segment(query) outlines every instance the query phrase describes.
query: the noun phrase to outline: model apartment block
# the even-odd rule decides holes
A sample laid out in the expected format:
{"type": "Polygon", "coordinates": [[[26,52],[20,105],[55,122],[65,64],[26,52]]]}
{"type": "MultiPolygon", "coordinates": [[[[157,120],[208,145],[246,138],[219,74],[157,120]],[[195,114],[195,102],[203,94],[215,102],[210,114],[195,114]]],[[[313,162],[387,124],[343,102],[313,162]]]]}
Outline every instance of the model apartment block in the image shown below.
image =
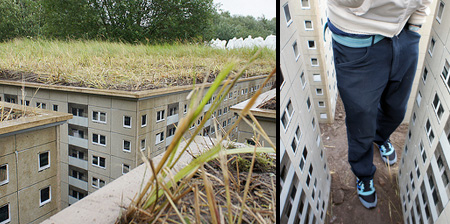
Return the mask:
{"type": "Polygon", "coordinates": [[[450,122],[449,118],[450,106],[450,79],[449,75],[450,65],[450,53],[448,48],[450,44],[450,1],[446,0],[433,1],[432,17],[427,18],[432,25],[430,35],[427,42],[427,49],[421,72],[418,75],[420,79],[409,123],[409,129],[399,171],[400,195],[405,223],[447,223],[450,218],[450,207],[448,203],[450,198],[450,172],[449,168],[450,156],[450,122]]]}
{"type": "MultiPolygon", "coordinates": [[[[148,157],[153,157],[165,151],[172,140],[178,123],[187,113],[190,101],[187,97],[194,86],[183,86],[134,92],[72,87],[65,87],[32,83],[25,83],[25,96],[21,89],[22,83],[13,81],[1,81],[0,86],[0,100],[12,103],[28,105],[45,109],[71,113],[74,117],[61,127],[61,138],[60,161],[54,161],[53,166],[60,166],[61,173],[60,178],[61,203],[62,209],[72,204],[124,174],[142,163],[142,153],[148,157]]],[[[259,76],[240,80],[215,112],[212,119],[208,120],[200,134],[205,136],[215,133],[214,122],[218,122],[217,127],[226,130],[235,122],[236,116],[230,112],[230,107],[251,97],[261,87],[265,91],[269,90],[274,80],[262,87],[264,80],[267,76],[259,76]]],[[[230,135],[231,139],[237,139],[237,130],[232,130],[230,135]]],[[[204,111],[210,108],[211,104],[209,101],[204,111]]],[[[196,123],[191,127],[194,131],[196,123]]]]}
{"type": "Polygon", "coordinates": [[[319,122],[327,122],[333,119],[334,107],[330,97],[335,95],[335,89],[329,81],[327,71],[323,65],[327,63],[324,53],[323,39],[319,7],[323,7],[315,1],[305,1],[281,0],[280,5],[280,16],[279,20],[280,34],[280,66],[278,78],[280,89],[280,100],[279,104],[280,116],[280,145],[278,163],[280,172],[278,181],[280,192],[280,212],[279,216],[281,223],[324,223],[329,200],[331,179],[320,133],[319,122]]]}

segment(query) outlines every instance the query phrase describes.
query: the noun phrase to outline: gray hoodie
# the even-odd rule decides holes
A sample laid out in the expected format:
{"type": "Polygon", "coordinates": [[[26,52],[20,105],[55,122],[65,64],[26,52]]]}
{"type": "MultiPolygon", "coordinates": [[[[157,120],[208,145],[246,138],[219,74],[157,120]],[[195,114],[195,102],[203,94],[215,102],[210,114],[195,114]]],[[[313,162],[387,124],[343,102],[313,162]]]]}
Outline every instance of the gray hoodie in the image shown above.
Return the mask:
{"type": "Polygon", "coordinates": [[[374,35],[378,34],[388,37],[392,37],[398,35],[406,23],[418,25],[422,25],[430,11],[429,6],[432,0],[328,0],[328,16],[332,24],[341,30],[348,33],[357,34],[374,35]]]}

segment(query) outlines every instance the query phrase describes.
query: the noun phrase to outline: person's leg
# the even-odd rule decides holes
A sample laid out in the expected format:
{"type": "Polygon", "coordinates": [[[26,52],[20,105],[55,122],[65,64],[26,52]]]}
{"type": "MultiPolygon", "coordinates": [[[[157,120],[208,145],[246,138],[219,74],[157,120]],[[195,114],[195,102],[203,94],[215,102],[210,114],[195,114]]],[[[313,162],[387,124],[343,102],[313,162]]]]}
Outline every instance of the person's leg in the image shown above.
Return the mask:
{"type": "Polygon", "coordinates": [[[382,95],[378,109],[376,135],[374,141],[376,144],[381,145],[385,143],[389,138],[389,137],[401,123],[403,121],[406,111],[411,89],[416,71],[418,58],[418,47],[420,36],[418,33],[404,29],[398,38],[393,38],[393,46],[394,52],[393,65],[388,84],[382,95]]]}
{"type": "Polygon", "coordinates": [[[373,179],[376,168],[373,164],[373,143],[376,131],[377,109],[382,94],[388,82],[391,67],[392,57],[392,44],[391,39],[385,38],[373,46],[366,48],[352,48],[346,47],[336,42],[333,42],[333,48],[338,89],[346,112],[346,118],[348,145],[348,159],[353,172],[360,180],[367,181],[373,179]]]}

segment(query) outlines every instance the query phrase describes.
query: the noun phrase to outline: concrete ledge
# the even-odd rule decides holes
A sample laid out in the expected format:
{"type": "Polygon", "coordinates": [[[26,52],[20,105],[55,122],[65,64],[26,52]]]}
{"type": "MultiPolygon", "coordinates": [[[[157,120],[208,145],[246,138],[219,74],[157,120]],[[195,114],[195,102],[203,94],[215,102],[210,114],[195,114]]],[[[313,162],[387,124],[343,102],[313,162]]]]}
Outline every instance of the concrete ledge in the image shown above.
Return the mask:
{"type": "Polygon", "coordinates": [[[8,134],[12,134],[15,132],[46,125],[62,122],[72,118],[74,116],[71,114],[58,112],[32,107],[15,104],[12,103],[0,102],[0,106],[20,111],[24,109],[27,111],[33,112],[34,114],[33,116],[25,117],[17,119],[5,121],[1,122],[0,127],[0,135],[8,133],[8,134]]]}
{"type": "MultiPolygon", "coordinates": [[[[128,206],[132,200],[139,191],[142,186],[143,181],[149,179],[151,175],[151,170],[147,169],[146,165],[142,164],[125,175],[122,176],[98,190],[58,213],[43,222],[44,224],[57,223],[73,224],[86,223],[114,223],[120,214],[121,206],[128,206]]],[[[205,137],[196,136],[196,143],[192,143],[188,150],[195,155],[199,154],[208,147],[209,149],[212,145],[211,140],[205,137]]],[[[174,168],[175,170],[179,170],[184,167],[193,159],[186,152],[174,168]]],[[[163,153],[153,158],[155,166],[159,163],[163,155],[163,153]]],[[[186,145],[184,141],[180,145],[180,149],[186,145]]]]}

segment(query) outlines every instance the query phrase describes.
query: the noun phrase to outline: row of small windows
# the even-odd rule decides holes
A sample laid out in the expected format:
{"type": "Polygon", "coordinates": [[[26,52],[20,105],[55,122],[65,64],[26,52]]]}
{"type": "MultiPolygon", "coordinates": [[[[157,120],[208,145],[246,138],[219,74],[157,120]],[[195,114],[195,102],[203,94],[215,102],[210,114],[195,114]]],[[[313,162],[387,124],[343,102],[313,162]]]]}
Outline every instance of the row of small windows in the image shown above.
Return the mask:
{"type": "MultiPolygon", "coordinates": [[[[39,205],[40,207],[43,206],[51,201],[51,186],[47,186],[39,190],[39,205]]],[[[0,208],[0,223],[3,224],[9,223],[11,220],[11,212],[10,203],[6,203],[8,204],[1,205],[0,208]]]]}

